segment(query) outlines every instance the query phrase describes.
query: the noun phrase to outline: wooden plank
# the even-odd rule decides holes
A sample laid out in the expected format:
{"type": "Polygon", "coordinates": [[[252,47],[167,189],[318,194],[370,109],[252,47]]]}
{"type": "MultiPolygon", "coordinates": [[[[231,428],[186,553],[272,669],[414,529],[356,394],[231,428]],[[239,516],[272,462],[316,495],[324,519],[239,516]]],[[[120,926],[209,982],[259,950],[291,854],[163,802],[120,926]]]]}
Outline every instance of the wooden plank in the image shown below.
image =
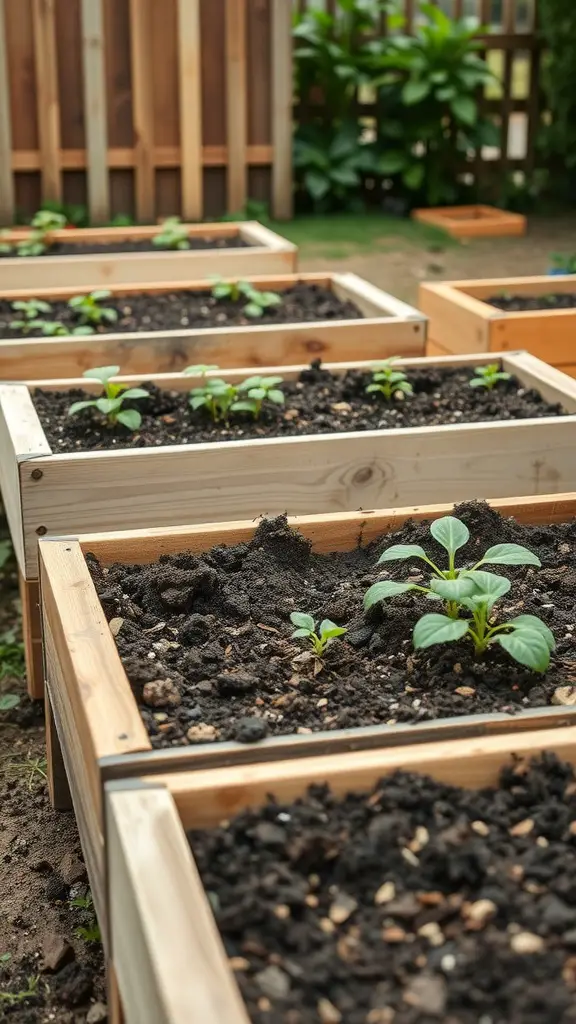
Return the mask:
{"type": "Polygon", "coordinates": [[[520,351],[503,358],[503,364],[506,370],[515,374],[524,385],[538,390],[546,400],[553,403],[559,401],[568,412],[576,412],[576,382],[559,369],[549,365],[528,352],[520,351]]]}
{"type": "Polygon", "coordinates": [[[51,805],[54,809],[66,811],[73,809],[72,799],[67,779],[63,757],[52,711],[50,698],[46,695],[45,704],[45,726],[47,769],[49,796],[51,805]]]}
{"type": "Polygon", "coordinates": [[[429,319],[429,333],[445,350],[457,353],[486,352],[490,345],[490,317],[499,315],[496,310],[473,298],[449,284],[425,284],[420,284],[418,305],[420,309],[429,319]]]}
{"type": "Polygon", "coordinates": [[[9,74],[6,39],[5,4],[4,0],[0,0],[0,225],[6,225],[11,223],[15,215],[15,200],[14,185],[11,166],[12,134],[11,129],[9,78],[9,74]]]}
{"type": "Polygon", "coordinates": [[[412,211],[412,217],[417,221],[439,227],[455,238],[516,236],[525,234],[527,221],[524,215],[499,210],[492,207],[478,205],[467,207],[417,209],[412,211]]]}
{"type": "Polygon", "coordinates": [[[332,274],[332,290],[340,299],[353,301],[365,317],[372,317],[388,313],[403,319],[424,321],[426,319],[420,311],[396,298],[355,274],[351,273],[336,274],[332,274]]]}
{"type": "Polygon", "coordinates": [[[59,155],[60,151],[60,112],[58,91],[57,60],[55,26],[55,0],[32,0],[32,10],[34,30],[34,44],[36,79],[37,112],[41,162],[42,192],[44,199],[62,200],[62,185],[59,155]]]}
{"type": "Polygon", "coordinates": [[[41,699],[44,695],[44,676],[41,621],[39,601],[39,588],[37,580],[27,580],[19,572],[19,588],[22,612],[22,632],[26,666],[27,692],[31,699],[41,699]]]}
{"type": "Polygon", "coordinates": [[[247,171],[246,156],[247,134],[247,83],[246,52],[246,0],[226,0],[226,99],[228,158],[227,181],[227,195],[228,213],[244,209],[248,197],[247,190],[247,171]]]}
{"type": "Polygon", "coordinates": [[[96,224],[110,219],[110,196],[107,161],[106,91],[105,80],[104,53],[104,33],[102,0],[82,0],[81,13],[82,21],[85,125],[88,172],[87,186],[88,190],[88,205],[91,221],[96,224]]]}
{"type": "Polygon", "coordinates": [[[14,549],[21,573],[25,576],[25,563],[22,524],[20,466],[40,455],[50,455],[51,449],[47,443],[26,387],[19,384],[0,384],[0,491],[14,549]]]}
{"type": "Polygon", "coordinates": [[[576,310],[553,310],[531,311],[505,314],[493,324],[491,335],[491,348],[506,351],[512,351],[520,348],[525,349],[538,358],[555,364],[568,363],[574,356],[574,341],[576,322],[576,310]]]}
{"type": "Polygon", "coordinates": [[[153,124],[153,75],[151,13],[150,0],[130,0],[131,52],[132,80],[132,100],[135,141],[136,211],[138,220],[148,222],[154,221],[155,203],[155,172],[153,160],[154,133],[153,124]]]}
{"type": "MultiPolygon", "coordinates": [[[[542,296],[552,293],[576,293],[576,275],[540,275],[531,277],[485,279],[461,282],[449,282],[447,286],[480,300],[505,292],[523,296],[542,296]]],[[[506,314],[484,302],[485,310],[494,312],[500,316],[504,315],[509,316],[514,314],[506,314]]],[[[567,311],[548,310],[549,315],[558,312],[571,312],[567,311]]]]}
{"type": "MultiPolygon", "coordinates": [[[[166,278],[163,281],[144,285],[140,282],[117,285],[111,284],[110,289],[114,297],[137,294],[144,291],[148,294],[157,293],[168,293],[178,287],[188,290],[210,290],[213,286],[213,281],[203,275],[201,278],[192,278],[189,264],[188,275],[182,280],[166,278]]],[[[279,291],[294,287],[297,283],[317,284],[330,289],[333,275],[327,272],[289,274],[269,272],[269,273],[245,275],[247,279],[258,288],[273,289],[279,291]]],[[[76,295],[84,294],[85,286],[74,285],[61,287],[56,286],[35,288],[35,297],[56,300],[66,299],[76,295]]],[[[0,290],[0,298],[9,301],[29,297],[30,288],[21,288],[0,290]]],[[[170,253],[160,255],[153,253],[157,266],[161,267],[162,261],[167,259],[170,253]]],[[[224,280],[230,282],[238,281],[238,274],[222,273],[224,280]]],[[[43,263],[55,263],[57,258],[53,257],[48,260],[44,258],[43,263]]],[[[206,259],[205,250],[201,256],[203,269],[206,259]]],[[[67,258],[77,261],[82,258],[76,256],[67,258]]],[[[188,254],[175,254],[184,255],[187,261],[191,258],[188,254]]],[[[246,249],[241,249],[241,253],[246,253],[246,249]]],[[[3,260],[3,269],[5,263],[10,261],[3,260]]],[[[29,266],[28,259],[25,266],[29,266]]]]}
{"type": "Polygon", "coordinates": [[[274,153],[272,175],[272,208],[274,217],[279,220],[292,218],[293,212],[292,151],[293,115],[292,110],[293,94],[292,41],[292,13],[291,4],[281,0],[272,0],[271,16],[272,80],[272,137],[274,153]]]}
{"type": "Polygon", "coordinates": [[[248,1016],[228,963],[219,933],[173,801],[165,787],[125,788],[111,784],[106,793],[109,902],[112,928],[112,953],[127,1024],[224,1024],[248,1024],[248,1016]]]}
{"type": "MultiPolygon", "coordinates": [[[[159,145],[151,147],[153,165],[158,168],[179,168],[181,161],[181,147],[177,145],[159,145]]],[[[136,149],[131,146],[119,147],[110,146],[107,151],[107,163],[110,169],[131,169],[135,166],[137,159],[136,149]]],[[[25,149],[11,152],[12,171],[39,171],[42,164],[41,154],[36,150],[25,149]]],[[[87,151],[81,148],[72,148],[59,150],[59,160],[62,170],[81,170],[87,167],[87,151]]],[[[228,149],[226,145],[202,145],[201,156],[202,164],[206,167],[226,167],[228,160],[228,149]]],[[[266,166],[272,164],[273,146],[266,144],[254,144],[246,146],[246,162],[251,166],[266,166]]]]}
{"type": "Polygon", "coordinates": [[[179,80],[182,214],[185,219],[201,220],[203,215],[202,142],[201,51],[199,0],[178,0],[179,80]]]}

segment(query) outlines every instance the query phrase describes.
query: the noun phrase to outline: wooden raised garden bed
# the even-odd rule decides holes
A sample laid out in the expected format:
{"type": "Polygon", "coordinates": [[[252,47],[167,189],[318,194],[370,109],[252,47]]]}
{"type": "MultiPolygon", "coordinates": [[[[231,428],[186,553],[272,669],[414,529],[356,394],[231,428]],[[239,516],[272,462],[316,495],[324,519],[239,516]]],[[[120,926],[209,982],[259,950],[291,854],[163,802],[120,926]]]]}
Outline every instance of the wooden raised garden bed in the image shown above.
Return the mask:
{"type": "MultiPolygon", "coordinates": [[[[537,418],[465,423],[463,411],[448,425],[374,429],[360,416],[361,429],[354,430],[353,407],[338,400],[330,422],[322,392],[316,402],[325,420],[317,432],[286,425],[287,436],[275,436],[274,422],[262,439],[243,426],[250,439],[215,441],[201,429],[201,443],[176,443],[110,450],[62,451],[60,427],[51,446],[32,399],[38,383],[46,394],[62,391],[66,410],[69,389],[81,387],[94,394],[102,390],[98,383],[82,379],[0,385],[0,482],[4,505],[21,574],[25,613],[34,630],[26,636],[30,694],[41,696],[41,645],[37,624],[38,538],[47,535],[73,535],[123,527],[130,529],[177,526],[186,521],[206,522],[253,518],[263,514],[300,514],[329,513],[347,509],[393,507],[468,499],[481,496],[498,497],[576,490],[574,446],[576,383],[527,354],[506,355],[501,364],[527,388],[536,388],[551,407],[530,404],[523,413],[537,418]],[[556,415],[558,402],[570,415],[556,415]]],[[[448,369],[448,381],[465,369],[461,387],[477,401],[478,390],[468,388],[468,375],[478,357],[451,357],[438,360],[404,360],[399,363],[409,374],[448,369]]],[[[338,395],[346,387],[345,372],[355,369],[368,375],[359,379],[362,401],[371,363],[327,364],[338,395]]],[[[156,375],[153,379],[165,389],[186,394],[200,380],[180,375],[156,375]]],[[[370,404],[370,413],[378,422],[408,406],[398,402],[395,408],[370,404]]],[[[279,372],[287,384],[298,379],[304,367],[271,367],[265,374],[279,372]]],[[[184,395],[172,419],[187,425],[188,405],[184,395]]],[[[230,382],[245,380],[247,371],[222,371],[221,376],[230,382]]],[[[447,400],[449,420],[459,399],[452,390],[447,400]]],[[[495,415],[491,398],[485,397],[490,408],[480,415],[495,415]]],[[[64,413],[62,429],[71,421],[64,413]]],[[[124,380],[139,383],[141,376],[124,380]]]]}
{"type": "MultiPolygon", "coordinates": [[[[298,288],[317,290],[318,318],[312,320],[309,309],[302,312],[309,318],[300,322],[281,322],[275,306],[268,317],[251,320],[241,314],[243,301],[224,326],[149,330],[117,329],[117,324],[106,325],[105,331],[86,336],[46,337],[12,336],[0,341],[0,380],[21,380],[80,376],[85,370],[95,366],[120,364],[125,374],[177,372],[192,364],[216,364],[221,367],[239,367],[296,364],[318,358],[328,363],[351,359],[383,359],[392,355],[415,356],[425,355],[426,319],[421,313],[353,274],[310,274],[251,276],[246,279],[259,290],[271,290],[280,295],[298,288]],[[341,319],[337,315],[339,307],[326,308],[331,295],[341,307],[341,319]]],[[[120,318],[132,295],[142,293],[142,286],[111,286],[111,298],[103,303],[118,310],[120,318]]],[[[35,290],[34,297],[51,303],[64,302],[85,290],[68,288],[35,290]]],[[[215,282],[205,279],[176,284],[176,290],[209,295],[215,282]]],[[[29,291],[0,292],[0,303],[30,299],[29,291]]],[[[150,298],[170,293],[175,285],[162,284],[145,289],[150,298]]],[[[15,320],[23,315],[15,311],[12,315],[15,320]]]]}
{"type": "Polygon", "coordinates": [[[502,236],[517,236],[526,234],[527,221],[524,215],[484,205],[444,207],[413,210],[412,217],[416,220],[442,229],[455,238],[493,237],[502,236]]]}
{"type": "MultiPolygon", "coordinates": [[[[422,683],[435,668],[410,669],[404,657],[395,682],[374,676],[371,657],[350,662],[352,648],[335,649],[336,655],[347,659],[343,668],[328,660],[328,677],[305,655],[293,662],[300,647],[291,637],[290,609],[317,612],[319,598],[306,597],[307,580],[327,579],[330,552],[356,552],[345,568],[336,558],[336,578],[344,572],[352,602],[343,614],[347,625],[361,617],[363,591],[378,578],[377,549],[366,546],[414,521],[438,518],[452,512],[452,505],[379,512],[345,513],[288,520],[312,545],[314,563],[304,562],[299,574],[287,576],[288,591],[277,582],[299,560],[292,549],[303,541],[276,524],[249,522],[93,535],[75,539],[46,539],[39,542],[50,747],[49,777],[54,805],[69,806],[64,763],[95,893],[102,896],[102,854],[101,789],[108,780],[178,771],[253,763],[486,734],[562,727],[575,721],[575,707],[546,706],[562,677],[562,658],[570,659],[561,619],[551,621],[560,646],[558,658],[544,678],[522,669],[506,655],[491,661],[489,684],[477,675],[471,649],[433,647],[434,661],[453,659],[436,682],[450,703],[436,704],[435,690],[422,683]],[[227,610],[211,615],[210,647],[198,613],[190,619],[191,641],[184,636],[183,618],[165,607],[164,616],[146,612],[146,634],[137,633],[130,594],[140,583],[134,567],[119,606],[118,573],[114,564],[145,566],[147,580],[173,573],[165,556],[159,570],[152,565],[166,555],[179,555],[178,566],[196,566],[204,582],[215,575],[206,565],[234,564],[241,581],[246,573],[269,572],[270,584],[250,605],[250,612],[238,608],[234,593],[226,591],[227,610]],[[248,675],[244,643],[256,657],[284,663],[289,679],[276,679],[260,691],[256,680],[269,669],[250,663],[252,676],[248,675]],[[190,561],[190,552],[199,557],[218,547],[253,543],[253,547],[230,552],[225,562],[190,561]],[[219,646],[223,637],[227,650],[208,666],[200,652],[219,646]],[[291,700],[300,693],[322,694],[321,698],[291,707],[291,700]],[[147,692],[141,686],[150,669],[165,683],[155,678],[147,692]],[[349,696],[346,681],[364,675],[368,682],[358,682],[349,696]],[[286,610],[271,618],[261,602],[286,610]],[[534,692],[526,704],[521,696],[540,684],[548,691],[534,692]],[[118,643],[134,686],[134,694],[117,650],[118,643]],[[357,720],[371,723],[357,728],[338,724],[357,720]],[[253,560],[263,550],[267,571],[253,560]],[[142,668],[142,638],[150,653],[142,668]],[[184,676],[196,680],[200,671],[202,683],[183,684],[184,676]],[[475,700],[491,712],[475,714],[475,700]],[[139,649],[128,647],[136,635],[141,636],[139,649]],[[182,654],[169,655],[175,642],[182,654]],[[247,628],[252,629],[249,640],[242,640],[247,628]],[[175,685],[182,697],[174,701],[175,685]]],[[[490,542],[510,537],[510,526],[494,515],[513,516],[529,547],[543,556],[542,582],[528,574],[528,603],[535,585],[539,594],[562,576],[553,557],[545,557],[539,530],[524,530],[524,526],[571,524],[576,514],[576,496],[564,496],[494,501],[486,512],[490,542]]],[[[388,633],[406,655],[411,652],[411,625],[395,620],[388,633]]],[[[387,651],[374,647],[374,658],[388,665],[387,651]]],[[[324,593],[344,593],[334,582],[324,584],[324,593]]],[[[208,598],[199,607],[209,614],[212,607],[208,598]]],[[[517,583],[515,601],[525,595],[517,583]]]]}
{"type": "MultiPolygon", "coordinates": [[[[162,282],[186,281],[215,274],[226,275],[268,274],[296,271],[298,252],[297,247],[270,229],[256,222],[197,224],[184,225],[189,229],[190,249],[175,251],[152,246],[152,239],[161,232],[160,226],[138,226],[115,228],[83,228],[56,230],[47,236],[55,252],[76,250],[73,255],[45,255],[29,257],[0,257],[0,277],[3,289],[26,288],[29,295],[31,289],[60,287],[64,281],[70,287],[108,287],[113,284],[152,284],[162,282]],[[206,239],[214,241],[214,246],[206,245],[206,239]]],[[[2,243],[14,244],[26,239],[30,233],[27,229],[14,229],[0,239],[2,243]]]]}
{"type": "Polygon", "coordinates": [[[544,275],[535,277],[490,279],[477,281],[460,281],[437,284],[425,283],[420,286],[419,307],[429,318],[429,355],[453,353],[510,351],[522,348],[571,375],[576,377],[576,275],[555,276],[544,275]],[[552,296],[574,296],[574,308],[561,308],[550,300],[552,296]],[[522,304],[532,301],[543,306],[538,309],[521,309],[522,304]],[[503,307],[510,307],[510,312],[490,303],[492,298],[503,307]]]}
{"type": "Polygon", "coordinates": [[[320,1021],[392,1021],[395,1013],[412,1012],[411,1020],[560,1020],[573,1004],[575,981],[571,880],[574,863],[575,784],[570,769],[576,761],[575,728],[341,755],[141,779],[106,786],[108,897],[111,919],[110,953],[118,983],[118,1000],[109,1009],[130,1024],[246,1024],[300,1009],[320,1021]],[[294,802],[305,797],[310,786],[329,785],[333,800],[323,811],[318,792],[305,820],[294,802]],[[562,775],[545,761],[529,769],[530,759],[553,749],[564,764],[562,775]],[[552,1000],[559,1016],[548,1017],[545,1000],[552,1000]],[[394,774],[399,770],[417,773],[425,781],[394,774]]]}

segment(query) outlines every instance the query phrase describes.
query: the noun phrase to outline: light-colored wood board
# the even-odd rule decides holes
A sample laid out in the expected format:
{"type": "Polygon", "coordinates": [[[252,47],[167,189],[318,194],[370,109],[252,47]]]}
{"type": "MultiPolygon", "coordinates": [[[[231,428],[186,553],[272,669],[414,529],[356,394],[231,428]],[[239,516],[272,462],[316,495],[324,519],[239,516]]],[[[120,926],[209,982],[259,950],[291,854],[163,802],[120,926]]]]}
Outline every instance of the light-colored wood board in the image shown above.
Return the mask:
{"type": "Polygon", "coordinates": [[[112,952],[126,1024],[248,1024],[248,1016],[227,961],[221,939],[172,798],[165,788],[122,788],[114,786],[106,795],[107,816],[108,890],[111,924],[112,952]]]}
{"type": "Polygon", "coordinates": [[[25,562],[22,526],[22,514],[20,480],[20,466],[40,455],[49,455],[51,450],[46,440],[26,387],[19,384],[0,384],[0,492],[13,546],[20,570],[25,576],[25,562]]]}
{"type": "Polygon", "coordinates": [[[429,318],[429,332],[439,344],[451,352],[460,353],[476,353],[488,351],[490,343],[490,316],[497,313],[477,300],[468,297],[468,304],[454,300],[454,291],[447,286],[421,284],[419,290],[418,308],[429,318]]]}
{"type": "Polygon", "coordinates": [[[109,960],[107,966],[107,992],[108,1024],[127,1024],[123,1011],[118,984],[116,971],[111,960],[109,960]]]}
{"type": "Polygon", "coordinates": [[[153,91],[154,83],[153,72],[152,33],[150,0],[129,0],[131,53],[132,95],[132,102],[135,142],[135,174],[136,214],[139,221],[148,222],[154,219],[155,199],[155,172],[153,160],[154,133],[153,114],[153,91]]]}
{"type": "Polygon", "coordinates": [[[499,210],[492,207],[478,205],[474,206],[451,207],[413,210],[412,217],[421,222],[439,227],[455,238],[513,236],[525,234],[527,221],[524,215],[499,210]]]}
{"type": "Polygon", "coordinates": [[[225,11],[226,55],[226,117],[228,154],[227,177],[227,203],[229,212],[244,209],[247,199],[247,169],[246,156],[247,134],[247,71],[246,0],[226,0],[225,11]]]}
{"type": "Polygon", "coordinates": [[[81,7],[83,46],[84,102],[87,159],[88,163],[87,187],[88,191],[88,205],[91,221],[96,224],[110,220],[110,196],[107,157],[106,89],[104,65],[104,36],[102,0],[82,0],[81,7]]]}
{"type": "Polygon", "coordinates": [[[176,526],[193,517],[196,522],[257,517],[262,514],[332,512],[347,509],[396,507],[427,502],[459,501],[481,496],[504,497],[565,492],[576,488],[574,452],[574,417],[383,431],[170,447],[155,449],[52,456],[36,461],[44,476],[37,483],[21,479],[26,576],[37,577],[37,529],[52,535],[72,535],[125,525],[135,529],[157,526],[176,526]]]}
{"type": "MultiPolygon", "coordinates": [[[[145,225],[129,225],[117,227],[106,226],[102,227],[74,228],[57,229],[48,233],[48,238],[52,241],[81,246],[90,244],[115,243],[151,240],[161,231],[162,218],[157,223],[145,225]]],[[[242,233],[245,225],[251,226],[253,222],[218,222],[197,224],[184,221],[181,225],[186,228],[188,237],[211,238],[217,239],[232,238],[242,233]]],[[[10,241],[22,241],[30,236],[31,231],[30,227],[11,227],[7,236],[10,241]]],[[[270,235],[280,243],[285,241],[274,232],[270,231],[270,235]]]]}
{"type": "Polygon", "coordinates": [[[365,317],[372,317],[380,315],[385,311],[389,314],[402,319],[414,319],[424,322],[425,318],[421,312],[413,307],[396,299],[388,293],[355,274],[351,273],[334,273],[332,280],[332,289],[340,300],[352,299],[365,317]]]}
{"type": "MultiPolygon", "coordinates": [[[[291,252],[297,258],[298,247],[264,225],[257,221],[247,221],[241,223],[239,231],[242,238],[250,244],[271,249],[275,251],[291,252]]],[[[293,272],[297,271],[296,264],[293,272]]]]}
{"type": "MultiPolygon", "coordinates": [[[[152,147],[152,161],[155,168],[172,169],[180,169],[181,147],[177,145],[158,145],[152,147]]],[[[134,169],[137,157],[135,148],[131,146],[108,147],[107,162],[110,169],[134,169]]],[[[41,167],[41,156],[37,150],[17,150],[12,152],[11,164],[13,172],[39,171],[41,167]]],[[[59,161],[62,170],[84,170],[87,165],[87,153],[85,149],[59,149],[59,161]]],[[[204,167],[226,167],[228,152],[226,144],[202,145],[202,163],[204,167]]],[[[246,147],[246,157],[248,165],[265,167],[271,164],[273,156],[273,146],[266,144],[251,144],[246,147]]]]}
{"type": "Polygon", "coordinates": [[[37,115],[40,146],[42,187],[43,199],[62,200],[62,182],[60,164],[60,110],[58,85],[56,39],[55,26],[55,0],[32,0],[32,12],[34,39],[34,53],[36,81],[37,115]]]}
{"type": "Polygon", "coordinates": [[[45,701],[45,728],[47,771],[47,781],[51,806],[56,810],[66,811],[74,809],[61,749],[49,698],[46,694],[45,701]]]}
{"type": "Polygon", "coordinates": [[[179,102],[180,106],[179,115],[181,150],[181,176],[182,210],[184,218],[192,220],[201,220],[203,212],[202,133],[201,59],[200,14],[199,0],[178,0],[177,5],[178,16],[179,102]]]}
{"type": "Polygon", "coordinates": [[[27,692],[31,699],[41,699],[44,695],[44,676],[39,588],[37,580],[27,580],[19,572],[19,586],[22,614],[22,633],[25,657],[27,685],[27,692]]]}
{"type": "MultiPolygon", "coordinates": [[[[447,282],[445,286],[469,296],[474,297],[481,301],[485,299],[503,292],[519,295],[530,296],[548,295],[554,292],[561,293],[570,293],[576,291],[576,275],[538,275],[529,277],[515,277],[447,282]]],[[[498,315],[509,315],[485,303],[487,310],[498,315]]]]}
{"type": "Polygon", "coordinates": [[[574,357],[576,330],[576,309],[571,310],[531,311],[507,314],[497,321],[492,322],[491,335],[491,348],[501,350],[513,350],[522,347],[538,358],[549,361],[554,364],[567,363],[574,357]]]}
{"type": "Polygon", "coordinates": [[[5,22],[5,0],[0,0],[0,225],[9,224],[15,215],[15,196],[13,174],[11,164],[12,137],[11,130],[9,81],[9,74],[6,41],[5,22]]]}
{"type": "Polygon", "coordinates": [[[546,400],[553,403],[560,402],[567,411],[572,413],[576,412],[576,382],[558,367],[551,366],[531,353],[520,351],[504,357],[502,361],[504,369],[515,374],[524,385],[538,390],[546,400]]]}
{"type": "Polygon", "coordinates": [[[292,152],[292,120],[293,84],[292,49],[292,6],[284,0],[272,0],[271,13],[272,80],[272,138],[274,151],[272,173],[272,209],[274,217],[281,220],[291,218],[293,213],[292,152]]]}
{"type": "MultiPolygon", "coordinates": [[[[446,348],[428,336],[426,344],[426,355],[429,357],[445,356],[450,354],[447,348],[446,348]]],[[[485,354],[481,352],[480,357],[483,358],[485,354]]]]}

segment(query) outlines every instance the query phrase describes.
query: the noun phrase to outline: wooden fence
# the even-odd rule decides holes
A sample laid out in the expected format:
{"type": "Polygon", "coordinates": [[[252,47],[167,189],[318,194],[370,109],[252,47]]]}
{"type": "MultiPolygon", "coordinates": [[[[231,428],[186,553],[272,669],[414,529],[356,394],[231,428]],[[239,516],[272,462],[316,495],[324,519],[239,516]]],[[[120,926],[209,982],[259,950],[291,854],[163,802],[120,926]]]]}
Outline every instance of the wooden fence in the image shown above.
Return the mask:
{"type": "Polygon", "coordinates": [[[266,200],[278,219],[291,214],[291,137],[292,131],[291,0],[0,0],[0,224],[11,224],[17,215],[33,213],[43,198],[87,205],[92,223],[106,222],[116,213],[129,213],[144,223],[177,211],[190,221],[243,209],[248,198],[266,200]]]}

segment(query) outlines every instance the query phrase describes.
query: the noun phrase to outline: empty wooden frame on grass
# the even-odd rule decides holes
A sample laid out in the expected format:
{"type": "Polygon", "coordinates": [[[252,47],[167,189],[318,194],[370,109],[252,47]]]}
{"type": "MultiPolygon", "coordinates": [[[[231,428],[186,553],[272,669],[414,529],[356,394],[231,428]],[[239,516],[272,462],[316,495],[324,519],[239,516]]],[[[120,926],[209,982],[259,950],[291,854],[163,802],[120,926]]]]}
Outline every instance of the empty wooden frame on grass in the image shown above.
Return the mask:
{"type": "Polygon", "coordinates": [[[263,806],[271,795],[279,802],[290,802],[304,795],[311,784],[328,784],[336,796],[369,790],[379,779],[400,769],[426,775],[444,783],[472,789],[497,785],[500,771],[518,758],[528,758],[553,749],[561,760],[576,763],[576,727],[559,730],[468,740],[458,740],[390,750],[369,751],[250,766],[140,778],[127,784],[110,782],[105,788],[107,832],[107,900],[110,916],[110,952],[118,984],[118,1014],[121,1002],[125,1024],[248,1024],[249,1017],[232,972],[207,895],[203,887],[185,832],[213,827],[245,809],[263,806]]]}
{"type": "MultiPolygon", "coordinates": [[[[40,541],[41,590],[45,648],[48,724],[52,753],[47,772],[54,805],[69,807],[69,793],[61,770],[64,762],[96,905],[103,907],[103,876],[102,785],[109,780],[187,770],[287,759],[366,748],[403,745],[457,737],[561,727],[576,721],[576,709],[549,707],[520,711],[517,715],[491,714],[460,716],[415,725],[373,726],[270,738],[255,744],[224,742],[153,750],[85,560],[85,553],[93,553],[105,567],[114,563],[151,563],[164,554],[186,551],[201,553],[221,544],[233,545],[251,540],[257,528],[257,521],[83,536],[80,540],[58,539],[40,541]]],[[[319,552],[355,550],[360,536],[365,544],[385,533],[400,529],[407,519],[437,518],[453,511],[450,504],[392,511],[347,513],[289,519],[319,552]]],[[[523,523],[546,524],[564,522],[576,516],[576,495],[493,501],[493,507],[523,523]]]]}
{"type": "Polygon", "coordinates": [[[447,282],[439,284],[426,283],[420,284],[419,307],[429,318],[428,354],[432,356],[449,354],[482,353],[488,354],[515,350],[521,348],[572,376],[576,376],[576,309],[552,309],[506,312],[490,304],[487,299],[506,292],[516,296],[543,296],[555,293],[576,293],[576,275],[505,278],[447,282]]]}
{"type": "MultiPolygon", "coordinates": [[[[354,302],[362,316],[356,319],[259,325],[256,321],[245,327],[202,328],[165,331],[97,333],[88,337],[28,338],[0,340],[0,379],[18,381],[45,378],[77,377],[93,366],[120,365],[124,374],[177,372],[192,364],[215,364],[222,368],[295,364],[320,358],[325,362],[337,362],[353,358],[361,360],[382,359],[395,355],[407,357],[425,355],[426,319],[423,314],[351,273],[290,274],[242,277],[259,289],[282,292],[298,284],[318,285],[328,289],[340,300],[354,302]]],[[[143,292],[150,294],[184,289],[192,291],[211,291],[215,283],[205,277],[200,280],[177,281],[145,287],[139,285],[111,287],[113,300],[143,292]]],[[[66,300],[86,289],[67,287],[34,292],[34,297],[50,301],[66,300]]],[[[9,301],[31,297],[28,291],[0,292],[0,298],[9,301]]]]}
{"type": "MultiPolygon", "coordinates": [[[[232,238],[237,236],[248,245],[236,247],[193,248],[179,251],[155,249],[151,251],[99,253],[82,253],[82,246],[116,244],[126,242],[150,241],[161,232],[161,225],[112,228],[67,229],[49,232],[47,242],[77,245],[79,253],[65,256],[7,257],[0,260],[0,278],[3,289],[26,289],[28,298],[32,291],[43,288],[60,288],[64,282],[70,287],[78,286],[95,288],[117,284],[148,284],[185,281],[214,274],[270,274],[296,271],[298,248],[270,229],[256,222],[247,221],[209,224],[186,224],[190,238],[232,238]]],[[[1,240],[10,244],[25,240],[31,233],[25,229],[14,229],[1,240]]]]}
{"type": "Polygon", "coordinates": [[[524,215],[481,204],[452,206],[433,208],[417,209],[412,212],[412,217],[419,222],[440,228],[453,237],[459,238],[518,236],[526,234],[527,220],[524,215]]]}
{"type": "MultiPolygon", "coordinates": [[[[502,365],[528,387],[538,388],[546,400],[561,403],[570,415],[537,419],[484,422],[155,447],[56,454],[50,448],[29,393],[38,383],[49,389],[84,387],[97,392],[102,385],[83,379],[0,385],[0,487],[20,572],[27,620],[37,630],[38,538],[48,535],[75,535],[121,528],[132,529],[178,526],[184,522],[229,521],[288,511],[292,514],[334,513],[344,509],[385,508],[471,499],[481,495],[495,498],[566,492],[576,489],[574,442],[576,422],[576,382],[527,354],[521,353],[505,356],[502,365]]],[[[41,632],[28,632],[25,637],[30,695],[42,697],[41,632]]],[[[475,366],[477,356],[399,361],[407,369],[446,366],[475,366]]],[[[154,375],[157,385],[187,391],[198,381],[188,376],[154,375]]],[[[279,372],[286,380],[298,377],[301,367],[268,367],[264,372],[279,372]]],[[[328,369],[340,374],[351,368],[368,369],[371,363],[326,364],[328,369]]],[[[219,374],[232,382],[246,378],[247,370],[229,370],[219,374]]]]}

